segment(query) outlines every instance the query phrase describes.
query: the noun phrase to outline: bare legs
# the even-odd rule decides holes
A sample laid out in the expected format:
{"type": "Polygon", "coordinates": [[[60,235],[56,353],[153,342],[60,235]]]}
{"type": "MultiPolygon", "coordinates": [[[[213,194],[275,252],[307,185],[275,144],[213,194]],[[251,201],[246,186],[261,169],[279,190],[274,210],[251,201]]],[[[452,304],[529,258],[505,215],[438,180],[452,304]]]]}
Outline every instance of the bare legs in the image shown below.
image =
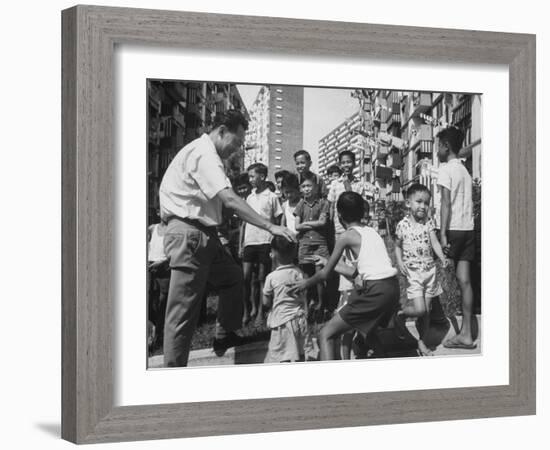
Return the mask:
{"type": "Polygon", "coordinates": [[[461,346],[473,346],[472,329],[473,299],[473,291],[471,282],[470,267],[470,261],[459,261],[456,265],[456,277],[461,290],[462,298],[462,310],[463,316],[461,329],[459,334],[445,343],[444,345],[452,347],[461,346]]]}
{"type": "Polygon", "coordinates": [[[404,321],[406,317],[412,317],[417,318],[420,326],[419,328],[418,351],[421,356],[432,356],[433,354],[429,348],[425,344],[424,339],[428,332],[430,323],[429,316],[432,297],[418,297],[413,299],[409,299],[407,303],[398,314],[397,319],[404,321]]]}

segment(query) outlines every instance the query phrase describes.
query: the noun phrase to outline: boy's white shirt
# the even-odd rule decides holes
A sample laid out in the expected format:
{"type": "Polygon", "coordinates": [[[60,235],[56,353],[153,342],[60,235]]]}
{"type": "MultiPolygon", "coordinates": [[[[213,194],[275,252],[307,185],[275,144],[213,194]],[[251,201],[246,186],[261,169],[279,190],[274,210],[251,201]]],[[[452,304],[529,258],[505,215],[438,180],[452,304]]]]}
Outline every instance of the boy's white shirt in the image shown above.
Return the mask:
{"type": "MultiPolygon", "coordinates": [[[[462,163],[460,159],[456,158],[446,163],[441,164],[438,170],[438,176],[437,180],[439,199],[441,198],[441,187],[447,188],[451,194],[451,215],[448,230],[463,231],[470,231],[474,229],[472,191],[472,178],[462,163]]],[[[441,225],[441,200],[436,205],[435,222],[438,229],[441,225]]]]}
{"type": "MultiPolygon", "coordinates": [[[[247,202],[258,214],[272,222],[277,217],[284,214],[279,201],[275,193],[266,188],[258,195],[255,188],[247,198],[247,202]]],[[[245,226],[244,246],[268,244],[271,242],[272,236],[269,232],[253,225],[247,223],[245,226]]]]}

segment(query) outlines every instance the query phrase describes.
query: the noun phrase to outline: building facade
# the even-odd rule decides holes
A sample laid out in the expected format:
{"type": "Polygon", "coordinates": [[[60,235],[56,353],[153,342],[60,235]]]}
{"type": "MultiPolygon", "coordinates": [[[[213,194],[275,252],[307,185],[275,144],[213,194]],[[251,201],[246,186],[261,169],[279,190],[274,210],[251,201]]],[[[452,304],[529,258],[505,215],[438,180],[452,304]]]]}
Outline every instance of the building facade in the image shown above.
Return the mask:
{"type": "Polygon", "coordinates": [[[280,170],[294,171],[294,165],[293,154],[303,146],[303,114],[304,88],[296,86],[269,85],[271,86],[262,86],[249,112],[250,118],[249,128],[246,136],[245,147],[244,167],[259,162],[265,164],[268,168],[269,179],[273,179],[274,173],[280,170]]]}
{"type": "Polygon", "coordinates": [[[356,165],[355,174],[376,185],[376,199],[385,201],[402,200],[404,191],[415,181],[424,184],[432,190],[434,202],[438,202],[436,186],[438,165],[436,134],[445,127],[456,126],[464,132],[464,143],[459,155],[474,179],[480,180],[482,171],[481,158],[481,95],[377,90],[370,91],[362,90],[359,94],[359,108],[357,113],[344,121],[319,141],[319,173],[326,178],[328,167],[338,163],[338,153],[344,150],[353,150],[356,155],[356,160],[364,163],[356,165]]]}
{"type": "MultiPolygon", "coordinates": [[[[248,114],[235,84],[224,83],[176,81],[147,80],[148,108],[148,146],[147,151],[148,159],[147,164],[148,186],[148,223],[154,222],[156,218],[156,211],[159,207],[158,191],[164,174],[168,166],[174,157],[181,148],[198,137],[203,133],[209,131],[216,114],[231,109],[236,109],[244,113],[248,119],[248,114]]],[[[233,166],[237,173],[244,165],[244,151],[236,154],[232,160],[225,163],[229,166],[233,166]]]]}

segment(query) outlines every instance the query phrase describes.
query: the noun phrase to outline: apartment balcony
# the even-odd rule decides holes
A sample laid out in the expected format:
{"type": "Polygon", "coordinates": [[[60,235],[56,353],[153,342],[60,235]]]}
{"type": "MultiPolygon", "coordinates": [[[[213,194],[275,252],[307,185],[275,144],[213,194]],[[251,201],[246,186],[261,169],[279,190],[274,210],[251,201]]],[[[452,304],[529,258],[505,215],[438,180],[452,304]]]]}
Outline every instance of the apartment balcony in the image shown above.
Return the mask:
{"type": "Polygon", "coordinates": [[[398,113],[393,113],[388,115],[388,119],[386,123],[388,128],[389,130],[392,126],[396,126],[400,127],[401,125],[401,115],[398,113]]]}
{"type": "Polygon", "coordinates": [[[393,171],[391,168],[384,166],[380,165],[375,167],[375,176],[377,179],[381,179],[387,181],[391,180],[393,176],[393,171]]]}
{"type": "Polygon", "coordinates": [[[390,152],[390,146],[381,144],[382,145],[379,145],[377,152],[377,159],[380,161],[384,161],[388,156],[390,152]]]}
{"type": "Polygon", "coordinates": [[[412,97],[412,103],[410,111],[410,117],[415,117],[422,113],[426,113],[429,112],[432,106],[432,102],[431,93],[415,92],[412,97]]]}
{"type": "Polygon", "coordinates": [[[416,147],[415,152],[417,157],[417,161],[420,161],[424,159],[427,159],[431,161],[433,158],[433,142],[429,141],[423,141],[416,147]]]}
{"type": "Polygon", "coordinates": [[[399,169],[402,167],[403,161],[401,155],[397,152],[391,152],[387,159],[387,165],[395,169],[399,169]]]}
{"type": "Polygon", "coordinates": [[[416,128],[416,133],[411,133],[409,147],[411,149],[415,149],[421,142],[425,142],[427,141],[431,143],[433,140],[433,136],[432,125],[422,124],[416,128]]]}

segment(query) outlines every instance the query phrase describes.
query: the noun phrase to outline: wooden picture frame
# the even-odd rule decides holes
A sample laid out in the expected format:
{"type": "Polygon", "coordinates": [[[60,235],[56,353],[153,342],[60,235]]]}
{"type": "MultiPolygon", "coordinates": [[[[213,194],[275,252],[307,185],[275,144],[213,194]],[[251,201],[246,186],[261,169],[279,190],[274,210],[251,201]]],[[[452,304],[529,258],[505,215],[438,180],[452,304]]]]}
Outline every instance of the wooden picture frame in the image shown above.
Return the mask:
{"type": "Polygon", "coordinates": [[[382,424],[535,414],[535,182],[535,35],[381,25],[87,6],[76,6],[62,12],[62,187],[63,227],[62,266],[62,438],[78,443],[87,443],[358,426],[382,424]],[[506,64],[509,69],[510,176],[509,385],[496,386],[246,400],[113,407],[113,336],[114,266],[112,251],[115,237],[112,217],[114,180],[113,175],[114,144],[113,133],[113,54],[115,45],[125,43],[203,49],[251,51],[294,55],[302,53],[330,58],[363,57],[482,64],[506,64]]]}

